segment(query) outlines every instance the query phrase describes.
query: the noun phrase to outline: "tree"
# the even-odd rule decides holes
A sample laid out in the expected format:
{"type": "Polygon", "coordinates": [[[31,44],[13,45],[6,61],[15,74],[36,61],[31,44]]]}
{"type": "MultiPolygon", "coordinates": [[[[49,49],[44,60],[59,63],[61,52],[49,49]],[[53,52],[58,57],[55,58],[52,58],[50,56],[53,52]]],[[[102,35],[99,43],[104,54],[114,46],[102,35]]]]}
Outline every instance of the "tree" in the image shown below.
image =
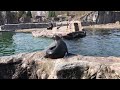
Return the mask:
{"type": "Polygon", "coordinates": [[[67,16],[71,15],[70,14],[68,10],[67,12],[67,16]]]}
{"type": "Polygon", "coordinates": [[[24,22],[28,23],[32,21],[31,20],[32,16],[31,11],[27,11],[25,15],[24,13],[24,22]]]}
{"type": "Polygon", "coordinates": [[[24,11],[18,11],[18,19],[20,19],[23,15],[23,14],[27,13],[24,11]]]}
{"type": "Polygon", "coordinates": [[[31,22],[31,20],[32,16],[31,11],[26,11],[28,12],[24,11],[19,11],[18,14],[18,20],[21,22],[21,17],[23,21],[22,22],[27,23],[27,22],[31,22]]]}
{"type": "Polygon", "coordinates": [[[20,22],[20,18],[22,18],[25,13],[26,15],[26,12],[24,11],[18,11],[17,15],[17,19],[19,23],[20,22]]]}
{"type": "Polygon", "coordinates": [[[18,23],[17,14],[17,12],[6,11],[6,14],[7,24],[13,24],[18,23]]]}
{"type": "Polygon", "coordinates": [[[25,12],[21,11],[20,13],[19,11],[19,17],[20,15],[19,21],[22,17],[23,23],[27,23],[31,22],[31,20],[32,16],[31,11],[26,11],[28,12],[23,11],[25,12]]]}
{"type": "Polygon", "coordinates": [[[53,12],[53,17],[56,17],[57,16],[54,10],[53,12]]]}
{"type": "Polygon", "coordinates": [[[51,11],[49,11],[48,16],[49,17],[53,16],[51,15],[51,11]]]}
{"type": "Polygon", "coordinates": [[[31,11],[28,11],[26,15],[28,15],[26,16],[32,18],[32,16],[31,11]]]}
{"type": "Polygon", "coordinates": [[[56,17],[56,15],[55,11],[49,11],[48,17],[56,17]]]}
{"type": "Polygon", "coordinates": [[[12,16],[10,11],[6,11],[6,14],[7,24],[10,24],[12,22],[11,19],[12,16]]]}
{"type": "Polygon", "coordinates": [[[2,16],[2,11],[0,11],[0,25],[4,24],[3,15],[2,16]]]}

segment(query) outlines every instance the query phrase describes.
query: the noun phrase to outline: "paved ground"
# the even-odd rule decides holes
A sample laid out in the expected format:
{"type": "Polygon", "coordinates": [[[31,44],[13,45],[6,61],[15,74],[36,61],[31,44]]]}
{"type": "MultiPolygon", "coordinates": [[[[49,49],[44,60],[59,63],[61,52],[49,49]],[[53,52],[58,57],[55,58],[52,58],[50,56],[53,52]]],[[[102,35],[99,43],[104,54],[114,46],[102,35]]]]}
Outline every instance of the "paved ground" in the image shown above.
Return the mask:
{"type": "Polygon", "coordinates": [[[120,29],[120,24],[118,23],[113,23],[109,24],[104,24],[96,25],[86,26],[82,27],[87,29],[88,28],[98,29],[96,28],[101,29],[120,29]]]}

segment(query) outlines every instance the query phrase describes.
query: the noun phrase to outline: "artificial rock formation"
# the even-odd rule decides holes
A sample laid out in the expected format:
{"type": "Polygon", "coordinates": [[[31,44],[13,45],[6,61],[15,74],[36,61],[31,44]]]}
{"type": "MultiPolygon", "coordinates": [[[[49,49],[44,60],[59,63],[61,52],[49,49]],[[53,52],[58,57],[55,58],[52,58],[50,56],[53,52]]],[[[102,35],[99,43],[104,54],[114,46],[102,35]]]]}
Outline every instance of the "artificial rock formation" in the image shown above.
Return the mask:
{"type": "Polygon", "coordinates": [[[118,11],[93,11],[89,13],[82,17],[81,16],[82,25],[91,25],[98,24],[102,24],[115,23],[116,21],[120,21],[120,12],[118,11]]]}
{"type": "Polygon", "coordinates": [[[120,58],[114,57],[95,57],[89,56],[73,55],[71,56],[58,59],[51,59],[45,58],[43,57],[44,53],[42,52],[34,52],[32,53],[23,53],[16,55],[0,57],[0,79],[119,79],[120,77],[120,58]]]}

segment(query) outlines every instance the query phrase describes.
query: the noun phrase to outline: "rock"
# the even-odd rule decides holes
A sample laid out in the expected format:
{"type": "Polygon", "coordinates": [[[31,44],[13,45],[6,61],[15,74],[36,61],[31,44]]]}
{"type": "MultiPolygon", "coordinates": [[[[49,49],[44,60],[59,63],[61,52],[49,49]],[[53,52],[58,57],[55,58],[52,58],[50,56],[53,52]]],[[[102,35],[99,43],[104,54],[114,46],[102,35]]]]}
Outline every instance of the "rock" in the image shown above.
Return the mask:
{"type": "Polygon", "coordinates": [[[81,18],[82,22],[82,25],[85,26],[98,24],[102,24],[115,23],[116,21],[120,21],[120,12],[118,11],[119,12],[115,11],[93,11],[87,14],[81,18]]]}
{"type": "Polygon", "coordinates": [[[6,56],[0,57],[0,79],[119,79],[120,77],[120,58],[118,57],[95,57],[91,56],[73,55],[71,56],[58,59],[52,59],[44,58],[43,56],[44,54],[45,53],[37,51],[39,52],[28,53],[18,54],[19,55],[6,56]]]}
{"type": "Polygon", "coordinates": [[[119,21],[116,21],[115,24],[119,25],[120,23],[119,21]]]}

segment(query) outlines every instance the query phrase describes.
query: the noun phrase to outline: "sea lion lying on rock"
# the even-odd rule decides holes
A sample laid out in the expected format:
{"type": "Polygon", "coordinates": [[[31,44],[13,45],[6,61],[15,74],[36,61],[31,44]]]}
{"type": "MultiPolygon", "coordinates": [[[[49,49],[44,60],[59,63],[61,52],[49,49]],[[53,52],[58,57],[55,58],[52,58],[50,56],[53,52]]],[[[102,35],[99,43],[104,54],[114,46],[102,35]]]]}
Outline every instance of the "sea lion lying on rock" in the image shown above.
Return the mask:
{"type": "Polygon", "coordinates": [[[53,24],[51,22],[49,27],[47,27],[47,30],[52,30],[53,28],[53,24]]]}
{"type": "Polygon", "coordinates": [[[58,35],[54,35],[53,38],[55,41],[50,47],[49,45],[49,47],[46,51],[46,53],[45,58],[49,58],[53,59],[62,58],[67,54],[68,54],[68,50],[66,44],[58,35]]]}

